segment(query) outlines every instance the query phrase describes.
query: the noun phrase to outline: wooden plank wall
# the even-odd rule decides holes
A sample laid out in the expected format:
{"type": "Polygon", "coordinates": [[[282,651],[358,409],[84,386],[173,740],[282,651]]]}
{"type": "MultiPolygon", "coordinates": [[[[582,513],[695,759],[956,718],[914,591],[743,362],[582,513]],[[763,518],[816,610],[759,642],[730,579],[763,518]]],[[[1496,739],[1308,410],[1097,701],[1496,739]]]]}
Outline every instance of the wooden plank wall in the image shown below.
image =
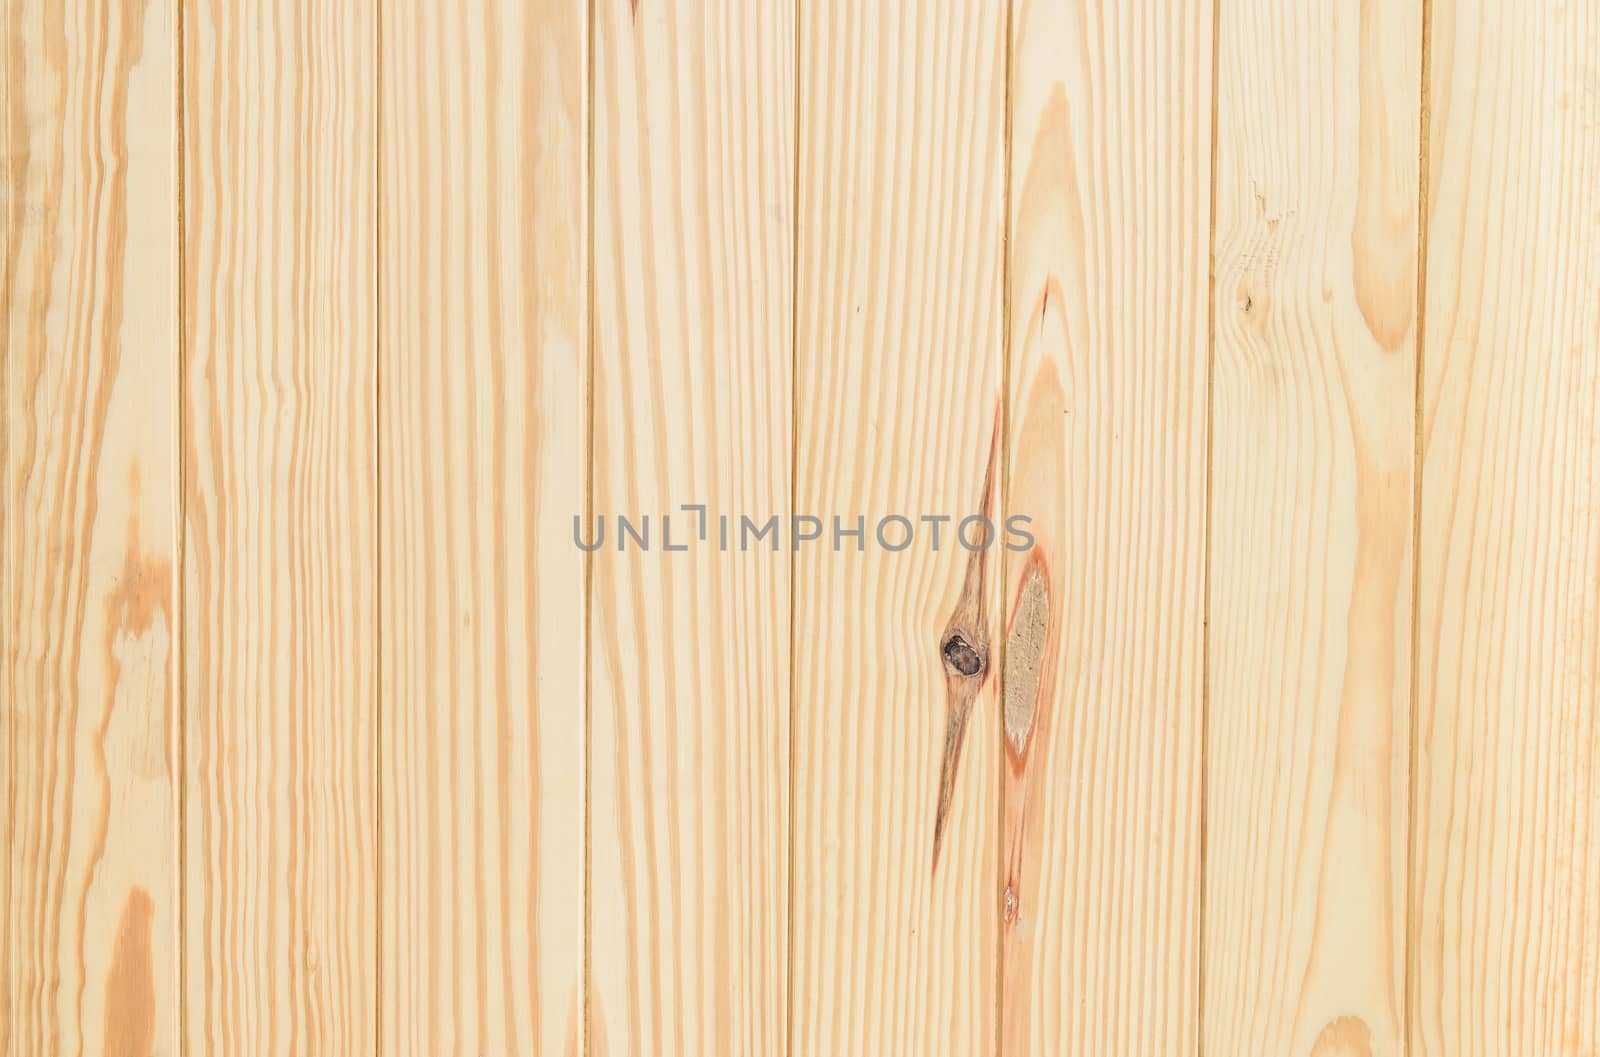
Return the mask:
{"type": "Polygon", "coordinates": [[[1598,0],[1180,0],[1157,8],[1106,1],[380,0],[6,0],[0,427],[0,1055],[1041,1054],[1593,1055],[1600,1043],[1600,79],[1598,0]],[[876,533],[885,514],[907,517],[916,544],[895,552],[876,533]],[[972,513],[1003,526],[985,551],[957,534],[972,513]],[[650,523],[651,553],[622,545],[618,515],[650,523]],[[1009,516],[1026,516],[1032,549],[1005,549],[1009,516]],[[778,533],[744,546],[743,516],[778,533]]]}

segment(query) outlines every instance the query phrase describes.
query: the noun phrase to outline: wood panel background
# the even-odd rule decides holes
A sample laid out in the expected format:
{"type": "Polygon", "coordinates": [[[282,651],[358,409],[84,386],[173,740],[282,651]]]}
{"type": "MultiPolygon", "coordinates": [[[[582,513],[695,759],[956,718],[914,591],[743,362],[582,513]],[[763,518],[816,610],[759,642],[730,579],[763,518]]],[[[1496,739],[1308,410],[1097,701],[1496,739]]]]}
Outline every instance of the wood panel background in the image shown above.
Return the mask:
{"type": "Polygon", "coordinates": [[[0,393],[0,1055],[236,1055],[1307,1054],[1317,1057],[1593,1057],[1600,1045],[1600,68],[1597,0],[1180,0],[1156,7],[1092,0],[864,4],[835,0],[379,0],[5,0],[0,393]],[[1032,548],[968,550],[959,523],[1024,516],[1032,548]],[[876,533],[883,516],[905,516],[916,543],[897,551],[876,533]]]}

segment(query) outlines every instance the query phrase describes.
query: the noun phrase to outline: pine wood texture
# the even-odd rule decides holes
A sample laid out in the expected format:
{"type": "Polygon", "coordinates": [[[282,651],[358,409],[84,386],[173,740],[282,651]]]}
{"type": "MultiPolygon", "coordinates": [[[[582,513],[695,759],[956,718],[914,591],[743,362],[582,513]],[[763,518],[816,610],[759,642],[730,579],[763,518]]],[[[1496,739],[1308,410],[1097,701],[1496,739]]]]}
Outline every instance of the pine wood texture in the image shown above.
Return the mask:
{"type": "Polygon", "coordinates": [[[1219,10],[1214,318],[1214,432],[1210,564],[1204,1049],[1210,1053],[1404,1054],[1415,407],[1418,156],[1422,18],[1421,2],[1328,5],[1229,0],[1219,10]]]}
{"type": "Polygon", "coordinates": [[[1600,0],[1183,0],[1155,7],[1112,0],[250,0],[6,0],[0,333],[0,1057],[427,1057],[1297,1055],[1336,1057],[1593,1057],[1600,1048],[1600,124],[1600,0]]]}
{"type": "Polygon", "coordinates": [[[1414,855],[1410,917],[1414,1007],[1410,1053],[1422,1057],[1525,1053],[1581,1057],[1600,1049],[1600,71],[1600,9],[1592,3],[1497,4],[1465,0],[1432,0],[1426,267],[1414,855]]]}
{"type": "Polygon", "coordinates": [[[610,520],[605,545],[592,555],[591,992],[589,1053],[684,1055],[784,1052],[786,1036],[789,597],[789,553],[736,543],[742,514],[761,522],[789,505],[791,327],[793,318],[794,8],[787,0],[597,0],[594,45],[594,352],[593,513],[610,520]],[[617,516],[650,521],[652,552],[644,553],[619,534],[617,516]],[[721,516],[732,521],[729,550],[721,551],[721,516]]]}
{"type": "Polygon", "coordinates": [[[583,1035],[585,608],[583,555],[571,543],[571,517],[584,510],[587,377],[585,185],[587,46],[584,6],[575,0],[481,0],[446,6],[420,0],[384,4],[382,28],[380,415],[381,423],[381,929],[376,959],[382,986],[378,1033],[384,1052],[415,1055],[577,1054],[583,1035]]]}
{"type": "Polygon", "coordinates": [[[1032,517],[1038,543],[1030,553],[1007,555],[1004,772],[1002,1054],[1193,1053],[1197,1032],[1207,405],[1206,263],[1210,185],[1211,8],[1187,1],[1155,13],[1134,5],[1018,0],[1012,29],[1009,434],[1006,510],[1032,517]]]}
{"type": "Polygon", "coordinates": [[[175,519],[176,508],[175,129],[174,4],[159,2],[79,5],[13,0],[6,5],[4,202],[6,239],[3,303],[4,364],[4,574],[0,576],[0,693],[8,811],[0,979],[0,1053],[104,1055],[172,1053],[179,1028],[177,863],[175,519]]]}
{"type": "Polygon", "coordinates": [[[824,538],[795,554],[795,608],[792,1043],[793,1054],[879,1053],[960,1054],[992,1050],[996,1031],[998,741],[993,678],[986,678],[952,747],[958,754],[938,859],[934,849],[935,818],[956,690],[941,657],[942,635],[962,607],[992,643],[997,622],[999,556],[988,552],[979,577],[969,577],[970,555],[954,541],[957,520],[978,510],[998,455],[1004,207],[1005,12],[1002,6],[927,0],[892,6],[825,1],[801,4],[795,451],[797,512],[824,518],[824,538]],[[848,529],[860,514],[873,534],[878,517],[948,515],[940,552],[832,549],[833,515],[848,529]]]}
{"type": "Polygon", "coordinates": [[[376,758],[374,303],[374,26],[358,6],[331,0],[281,0],[245,5],[207,0],[184,6],[182,370],[185,1042],[189,1054],[367,1053],[375,1050],[376,758]]]}

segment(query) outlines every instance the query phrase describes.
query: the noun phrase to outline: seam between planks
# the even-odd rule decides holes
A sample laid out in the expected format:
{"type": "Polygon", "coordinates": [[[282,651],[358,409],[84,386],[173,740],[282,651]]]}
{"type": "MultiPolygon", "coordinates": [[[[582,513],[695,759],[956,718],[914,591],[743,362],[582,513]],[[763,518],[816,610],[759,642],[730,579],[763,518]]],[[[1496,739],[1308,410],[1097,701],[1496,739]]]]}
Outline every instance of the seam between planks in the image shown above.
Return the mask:
{"type": "MultiPolygon", "coordinates": [[[[585,19],[587,69],[585,73],[585,246],[583,262],[585,294],[585,467],[584,504],[586,520],[594,524],[594,428],[595,320],[594,316],[595,202],[594,173],[597,0],[587,0],[585,19]]],[[[581,1049],[585,1057],[591,1053],[592,1025],[592,708],[593,665],[593,554],[586,552],[582,555],[584,604],[583,759],[582,876],[583,910],[582,974],[581,1049]]]]}
{"type": "MultiPolygon", "coordinates": [[[[791,305],[789,453],[789,515],[791,523],[798,506],[798,326],[801,141],[801,0],[793,0],[791,89],[792,93],[791,248],[791,305]]],[[[796,548],[790,546],[788,562],[788,602],[787,791],[785,988],[785,1055],[792,1057],[794,1046],[794,1012],[793,1008],[794,962],[796,831],[795,827],[796,729],[795,666],[796,548]]]]}
{"type": "MultiPolygon", "coordinates": [[[[1012,222],[1014,29],[1015,7],[1020,0],[1009,0],[1006,7],[1005,40],[1003,139],[1002,238],[1000,377],[1001,393],[1000,482],[999,509],[1002,525],[1009,507],[1011,418],[1012,298],[1012,222]]],[[[990,899],[997,899],[1006,878],[1006,778],[1007,769],[1005,732],[995,741],[998,764],[995,775],[996,795],[995,874],[988,893],[990,899]]],[[[1010,588],[1010,555],[1003,548],[999,559],[997,640],[999,659],[995,690],[1002,710],[1005,700],[1007,596],[1010,588]]],[[[1005,922],[999,908],[990,904],[989,911],[998,918],[994,957],[995,987],[995,1054],[1004,1056],[1004,990],[1006,943],[1005,922]]]]}
{"type": "Polygon", "coordinates": [[[1209,141],[1207,285],[1206,289],[1205,456],[1203,515],[1202,618],[1199,813],[1195,985],[1196,1003],[1195,1047],[1197,1057],[1205,1054],[1207,901],[1209,784],[1210,640],[1214,442],[1215,425],[1214,388],[1216,342],[1216,232],[1219,144],[1218,128],[1220,76],[1221,0],[1212,0],[1211,23],[1211,88],[1209,141]]]}
{"type": "Polygon", "coordinates": [[[1412,953],[1415,914],[1414,879],[1417,837],[1420,670],[1420,592],[1421,586],[1424,408],[1424,365],[1430,175],[1432,0],[1421,0],[1420,75],[1419,96],[1415,319],[1412,528],[1411,551],[1410,644],[1411,660],[1409,706],[1407,833],[1403,1007],[1402,1054],[1412,1054],[1416,981],[1412,953]]]}
{"type": "Polygon", "coordinates": [[[383,68],[383,0],[376,0],[373,17],[374,83],[373,234],[373,362],[372,366],[374,487],[372,516],[375,560],[374,595],[374,624],[375,630],[373,683],[374,831],[374,891],[376,912],[374,924],[372,1012],[374,1053],[383,1055],[384,974],[382,961],[384,921],[384,769],[383,646],[384,638],[383,465],[382,342],[384,326],[382,233],[383,221],[382,178],[384,93],[383,68]]]}
{"type": "MultiPolygon", "coordinates": [[[[0,73],[6,89],[4,148],[0,161],[9,185],[5,209],[5,250],[0,268],[0,325],[5,332],[4,360],[0,360],[0,502],[0,610],[6,617],[6,628],[14,627],[10,611],[10,579],[11,547],[16,511],[10,495],[11,470],[9,461],[12,418],[10,406],[11,326],[11,279],[14,238],[11,170],[13,159],[10,95],[13,64],[10,17],[4,17],[4,71],[0,73]]],[[[4,889],[0,893],[0,909],[6,916],[7,925],[0,934],[4,939],[4,971],[0,981],[4,994],[0,1001],[7,1015],[0,1033],[0,1053],[10,1054],[10,1036],[15,1023],[14,986],[15,972],[10,907],[16,851],[15,796],[15,721],[16,701],[12,637],[15,632],[0,634],[0,686],[6,690],[6,705],[0,709],[0,725],[4,725],[6,770],[4,775],[6,807],[4,889]]]]}
{"type": "Polygon", "coordinates": [[[186,564],[187,470],[184,426],[187,401],[187,322],[186,275],[187,220],[185,196],[187,179],[185,125],[187,76],[186,63],[186,0],[174,0],[174,176],[176,236],[174,240],[174,308],[176,316],[173,429],[175,483],[173,536],[174,572],[173,581],[175,624],[172,635],[172,707],[177,729],[176,742],[175,793],[177,829],[175,837],[177,876],[175,888],[178,903],[174,915],[177,933],[177,1046],[180,1057],[187,1057],[189,1030],[188,1015],[187,870],[186,866],[188,725],[186,663],[183,655],[187,629],[186,564]]]}
{"type": "MultiPolygon", "coordinates": [[[[12,418],[10,406],[11,326],[11,279],[14,238],[11,170],[13,159],[10,95],[12,71],[11,17],[5,17],[3,45],[4,72],[0,72],[6,91],[4,149],[0,162],[7,180],[8,192],[5,207],[5,250],[0,268],[0,324],[5,334],[4,359],[0,361],[0,503],[0,610],[6,617],[6,628],[15,626],[10,611],[10,581],[11,543],[16,512],[10,495],[11,470],[9,461],[12,418]]],[[[6,701],[0,721],[4,728],[6,822],[3,875],[4,890],[0,892],[0,907],[8,923],[0,934],[4,939],[4,971],[0,978],[4,993],[0,1001],[7,1015],[0,1033],[0,1052],[10,1053],[10,1036],[16,1018],[13,996],[15,973],[10,921],[16,837],[15,810],[15,715],[17,696],[14,683],[13,632],[0,634],[0,686],[6,690],[6,701]]]]}

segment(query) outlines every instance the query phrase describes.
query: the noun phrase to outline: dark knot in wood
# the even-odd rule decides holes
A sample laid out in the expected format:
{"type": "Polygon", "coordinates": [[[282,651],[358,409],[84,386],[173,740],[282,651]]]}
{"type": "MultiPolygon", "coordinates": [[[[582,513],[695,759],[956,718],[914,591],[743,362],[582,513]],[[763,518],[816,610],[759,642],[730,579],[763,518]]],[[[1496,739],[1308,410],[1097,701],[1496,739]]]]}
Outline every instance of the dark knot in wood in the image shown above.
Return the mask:
{"type": "Polygon", "coordinates": [[[950,635],[943,644],[942,653],[946,664],[952,672],[969,677],[980,675],[984,670],[986,662],[984,656],[964,636],[957,632],[950,635]]]}

